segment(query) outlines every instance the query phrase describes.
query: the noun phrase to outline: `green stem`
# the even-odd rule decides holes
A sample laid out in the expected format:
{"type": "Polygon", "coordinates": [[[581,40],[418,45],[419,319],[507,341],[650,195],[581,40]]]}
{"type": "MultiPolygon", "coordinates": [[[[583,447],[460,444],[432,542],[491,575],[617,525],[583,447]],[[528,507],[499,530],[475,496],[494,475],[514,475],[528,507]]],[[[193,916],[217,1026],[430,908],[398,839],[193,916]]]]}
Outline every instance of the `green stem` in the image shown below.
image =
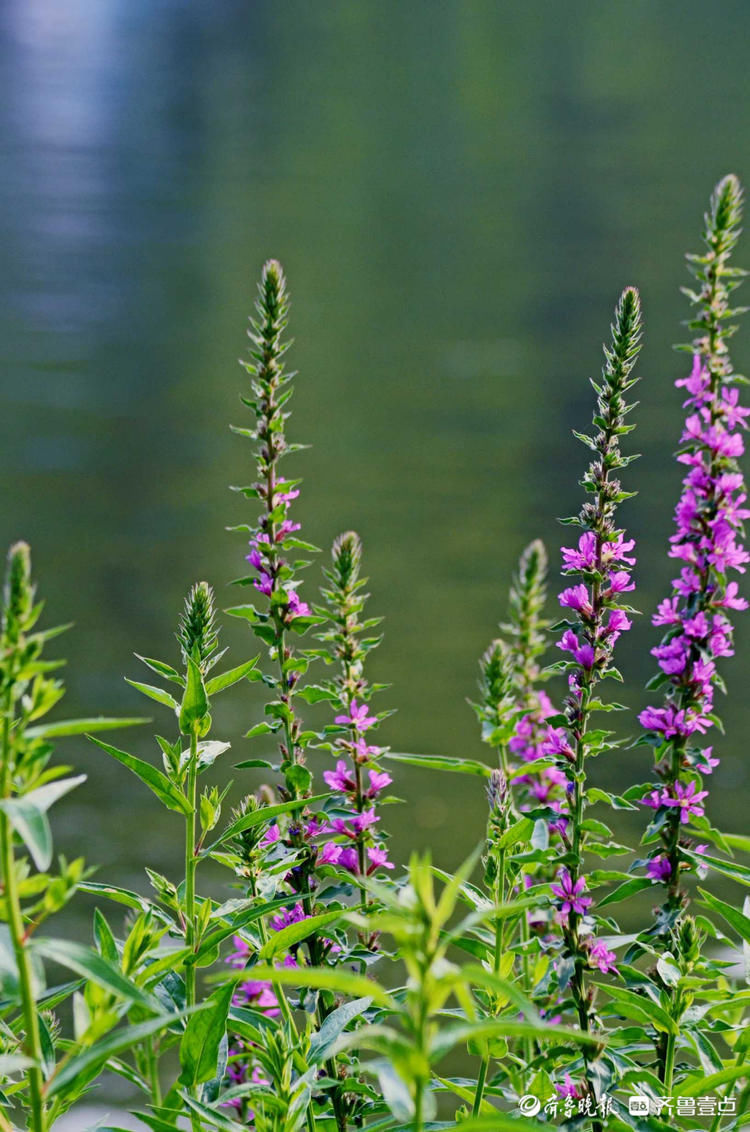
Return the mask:
{"type": "MultiPolygon", "coordinates": [[[[490,1062],[490,1055],[488,1051],[482,1060],[476,1086],[473,1105],[473,1115],[478,1115],[482,1103],[490,1062]]],[[[495,975],[499,974],[502,958],[504,943],[504,931],[505,919],[497,918],[495,922],[495,941],[493,959],[493,971],[495,975]]],[[[506,852],[501,849],[499,856],[498,875],[495,886],[495,901],[499,904],[504,903],[505,889],[506,852]]]]}
{"type": "MultiPolygon", "coordinates": [[[[195,852],[196,840],[197,786],[198,738],[194,726],[190,734],[190,752],[188,768],[187,793],[190,809],[186,817],[185,852],[185,943],[190,954],[185,969],[186,1008],[190,1008],[196,1005],[196,970],[194,962],[194,953],[196,942],[196,916],[195,879],[197,860],[195,852]]],[[[200,1125],[196,1114],[191,1111],[191,1120],[193,1132],[200,1132],[200,1125]]]]}
{"type": "Polygon", "coordinates": [[[416,1081],[415,1088],[415,1101],[414,1124],[414,1132],[423,1132],[424,1127],[423,1106],[423,1096],[424,1086],[421,1077],[416,1081]]]}
{"type": "Polygon", "coordinates": [[[472,1112],[473,1116],[478,1116],[480,1111],[484,1092],[489,1063],[489,1057],[486,1057],[481,1061],[477,1082],[472,1112]]]}
{"type": "Polygon", "coordinates": [[[162,1102],[161,1089],[158,1068],[158,1056],[156,1052],[154,1040],[150,1040],[148,1046],[149,1068],[149,1073],[152,1103],[156,1107],[161,1106],[162,1102]]]}
{"type": "Polygon", "coordinates": [[[674,1070],[676,1039],[674,1034],[670,1033],[666,1037],[665,1053],[662,1080],[664,1084],[666,1095],[671,1096],[674,1070]]]}
{"type": "MultiPolygon", "coordinates": [[[[0,838],[6,902],[10,931],[18,972],[25,1032],[23,1051],[35,1063],[27,1069],[30,1109],[30,1132],[46,1132],[47,1124],[43,1095],[42,1054],[40,1032],[33,991],[31,971],[25,940],[25,932],[16,876],[12,826],[4,812],[0,812],[0,838]]],[[[13,705],[12,691],[8,690],[3,703],[2,747],[0,754],[2,760],[2,796],[5,800],[11,796],[11,763],[12,755],[10,734],[13,705]]]]}

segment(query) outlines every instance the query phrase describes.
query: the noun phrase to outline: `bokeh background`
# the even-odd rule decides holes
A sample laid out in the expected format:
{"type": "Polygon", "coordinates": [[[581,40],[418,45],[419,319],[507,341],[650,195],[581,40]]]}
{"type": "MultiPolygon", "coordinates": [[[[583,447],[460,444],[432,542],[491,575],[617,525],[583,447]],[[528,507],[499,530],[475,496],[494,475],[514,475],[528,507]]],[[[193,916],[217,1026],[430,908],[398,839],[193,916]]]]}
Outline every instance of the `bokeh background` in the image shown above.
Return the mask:
{"type": "MultiPolygon", "coordinates": [[[[382,734],[398,750],[477,756],[481,751],[470,707],[478,660],[501,618],[514,561],[531,537],[546,539],[556,573],[563,530],[555,519],[578,509],[585,454],[570,432],[587,426],[611,310],[624,284],[641,287],[646,323],[635,446],[643,455],[627,477],[640,494],[622,513],[639,546],[637,605],[649,614],[665,591],[671,571],[665,552],[680,475],[671,457],[680,429],[680,396],[672,384],[687,362],[671,350],[686,316],[684,251],[699,248],[700,221],[713,183],[727,171],[748,176],[750,5],[727,0],[710,12],[701,0],[539,3],[256,0],[3,0],[0,10],[0,354],[0,537],[30,539],[49,621],[77,623],[66,639],[69,713],[139,713],[144,705],[121,677],[139,675],[133,652],[175,658],[174,624],[188,585],[205,576],[228,607],[246,548],[225,526],[253,517],[251,507],[226,489],[250,478],[249,447],[227,429],[242,423],[244,328],[263,258],[280,257],[293,290],[293,364],[299,371],[290,433],[313,448],[293,459],[305,482],[298,508],[306,537],[326,548],[340,530],[355,526],[364,538],[373,612],[385,616],[386,636],[371,675],[393,685],[380,704],[399,709],[382,734]]],[[[144,862],[175,876],[180,866],[179,819],[160,810],[140,784],[78,740],[64,754],[90,774],[88,785],[57,810],[58,845],[100,864],[100,877],[145,890],[144,862]]],[[[397,779],[406,807],[389,812],[396,857],[429,845],[441,864],[455,864],[481,837],[485,807],[479,780],[402,772],[397,779]]],[[[728,678],[731,691],[710,813],[730,830],[746,827],[749,634],[742,624],[728,678]]],[[[620,653],[632,708],[643,707],[655,633],[643,616],[620,653]]],[[[257,718],[258,696],[252,688],[227,700],[218,721],[238,760],[263,752],[240,735],[257,718]]],[[[645,778],[649,757],[625,750],[595,772],[615,787],[645,778]]],[[[254,649],[244,624],[223,631],[236,664],[254,649]]],[[[159,757],[147,729],[127,737],[138,754],[159,757]]],[[[750,357],[750,326],[735,339],[738,369],[750,357]]],[[[320,578],[315,567],[303,591],[314,598],[320,578]]],[[[258,781],[240,770],[236,793],[258,781]]],[[[737,260],[750,265],[750,243],[737,260]]]]}

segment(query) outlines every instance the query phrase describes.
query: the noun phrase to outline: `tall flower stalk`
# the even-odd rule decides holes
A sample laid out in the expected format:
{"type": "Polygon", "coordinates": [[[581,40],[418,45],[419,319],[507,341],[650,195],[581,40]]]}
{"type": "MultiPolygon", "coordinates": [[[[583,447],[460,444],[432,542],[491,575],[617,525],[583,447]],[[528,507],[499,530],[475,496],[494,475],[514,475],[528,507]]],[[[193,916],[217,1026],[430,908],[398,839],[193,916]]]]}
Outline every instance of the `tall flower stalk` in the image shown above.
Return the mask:
{"type": "Polygon", "coordinates": [[[290,517],[290,505],[299,495],[298,481],[285,479],[280,473],[281,459],[301,446],[288,443],[283,427],[289,415],[284,409],[293,391],[289,383],[294,375],[285,372],[284,358],[290,344],[283,340],[288,318],[289,302],[285,277],[279,262],[270,259],[263,267],[256,306],[257,318],[252,320],[248,333],[252,346],[252,361],[241,363],[250,376],[253,397],[241,399],[255,414],[255,428],[233,428],[236,432],[254,441],[258,480],[250,486],[237,488],[244,496],[259,500],[262,508],[254,526],[237,528],[250,531],[250,552],[246,557],[255,574],[239,581],[252,587],[268,601],[265,610],[248,604],[229,611],[250,621],[254,633],[267,645],[277,672],[275,683],[276,698],[266,709],[272,720],[268,729],[280,732],[281,767],[289,797],[298,798],[308,794],[312,778],[305,762],[300,722],[293,701],[301,675],[307,669],[307,659],[297,656],[289,640],[290,632],[302,633],[316,621],[306,603],[299,598],[297,572],[304,562],[291,562],[287,556],[295,549],[316,550],[295,536],[301,525],[290,517]]]}
{"type": "MultiPolygon", "coordinates": [[[[289,415],[285,408],[293,392],[283,359],[290,343],[283,341],[290,307],[285,278],[279,262],[270,259],[263,267],[256,307],[257,314],[248,332],[252,345],[252,361],[241,363],[251,377],[252,398],[241,398],[255,415],[255,428],[233,430],[254,441],[257,478],[252,485],[237,489],[247,497],[259,500],[262,508],[254,526],[238,528],[250,532],[250,551],[246,558],[255,573],[239,582],[252,587],[266,600],[262,608],[250,603],[228,611],[249,621],[254,634],[267,646],[275,673],[264,676],[265,683],[274,689],[274,698],[264,708],[271,721],[249,729],[248,737],[270,732],[278,734],[284,785],[280,790],[283,800],[302,801],[311,796],[312,775],[306,764],[306,750],[315,733],[303,730],[295,701],[301,690],[300,683],[316,653],[293,648],[290,633],[301,635],[326,619],[313,613],[299,595],[298,571],[309,563],[290,557],[294,551],[314,552],[318,549],[299,539],[300,523],[291,518],[290,506],[299,495],[299,481],[285,478],[279,473],[282,459],[302,446],[288,443],[284,428],[289,415]]],[[[272,931],[315,917],[319,867],[329,863],[330,843],[322,849],[315,840],[326,828],[319,816],[301,808],[292,821],[273,824],[266,833],[267,840],[294,860],[283,879],[295,902],[271,924],[272,931]]],[[[314,929],[303,940],[310,964],[323,965],[338,946],[314,929]]],[[[347,1126],[346,1102],[340,1089],[333,1086],[330,1094],[337,1130],[344,1132],[347,1126]]],[[[320,994],[315,1011],[320,1026],[333,1008],[332,995],[320,994]]],[[[297,948],[284,961],[297,963],[297,948]]],[[[335,1063],[329,1062],[330,1076],[335,1076],[335,1063]]]]}
{"type": "Polygon", "coordinates": [[[379,717],[371,712],[369,704],[373,691],[365,676],[364,666],[367,655],[380,642],[378,637],[363,638],[362,633],[379,624],[379,619],[359,620],[368,596],[361,591],[366,583],[360,576],[362,549],[359,537],[355,532],[346,532],[335,540],[332,549],[332,563],[326,574],[328,585],[323,592],[333,627],[322,635],[340,669],[330,686],[329,693],[338,712],[334,718],[337,726],[332,751],[337,760],[335,771],[324,771],[324,780],[338,798],[340,811],[329,823],[327,831],[335,837],[325,844],[319,862],[343,868],[360,880],[362,909],[366,908],[368,894],[363,879],[382,869],[393,869],[382,836],[378,836],[377,799],[393,780],[378,764],[384,749],[371,742],[370,731],[379,723],[379,717]]]}
{"type": "MultiPolygon", "coordinates": [[[[593,385],[598,398],[594,422],[598,430],[594,437],[576,434],[595,455],[581,483],[590,497],[572,522],[583,530],[575,547],[562,549],[564,576],[580,579],[562,591],[558,601],[571,617],[559,625],[564,631],[557,646],[571,657],[558,666],[567,673],[569,690],[563,709],[564,723],[549,727],[545,752],[558,758],[567,779],[569,826],[562,834],[567,853],[553,890],[564,943],[563,968],[568,967],[570,991],[581,1029],[588,1032],[595,1025],[592,993],[588,990],[586,972],[590,964],[603,971],[614,970],[614,956],[594,937],[584,865],[586,845],[587,759],[606,747],[606,733],[589,732],[592,713],[602,706],[595,697],[597,686],[608,677],[620,678],[613,664],[614,643],[631,625],[623,595],[634,588],[630,572],[635,560],[632,554],[634,544],[616,524],[617,507],[628,496],[616,476],[634,457],[621,455],[620,438],[634,427],[626,422],[631,407],[625,397],[636,381],[631,375],[640,349],[641,319],[639,295],[634,288],[625,289],[616,307],[610,347],[606,347],[601,383],[593,385]]],[[[598,1098],[595,1081],[587,1061],[588,1090],[594,1101],[598,1098]]]]}
{"type": "Polygon", "coordinates": [[[745,610],[748,604],[728,576],[731,570],[743,573],[750,558],[743,545],[742,522],[750,513],[744,505],[747,491],[737,462],[745,447],[741,433],[750,410],[740,407],[728,345],[732,332],[730,296],[745,274],[728,263],[740,232],[742,192],[736,177],[728,176],[716,187],[706,219],[704,255],[689,256],[689,266],[699,288],[685,291],[699,312],[689,324],[696,334],[692,343],[693,363],[690,375],[675,382],[688,393],[684,405],[688,412],[677,459],[687,468],[675,514],[676,533],[671,538],[670,556],[683,564],[672,584],[672,595],[661,602],[652,624],[666,628],[662,643],[653,649],[662,673],[656,684],[665,688],[664,705],[645,709],[639,717],[655,750],[660,784],[643,802],[656,811],[651,827],[659,846],[647,863],[648,875],[663,884],[665,893],[659,919],[659,931],[669,934],[688,900],[680,882],[684,874],[696,871],[695,850],[684,829],[704,816],[707,791],[702,788],[702,776],[710,775],[718,762],[711,747],[700,746],[701,737],[714,725],[713,700],[715,687],[722,687],[715,662],[734,653],[728,610],[745,610]]]}
{"type": "MultiPolygon", "coordinates": [[[[646,707],[639,719],[654,750],[659,783],[641,801],[655,812],[644,840],[656,846],[645,863],[648,877],[663,886],[664,895],[655,926],[681,962],[681,919],[690,899],[681,882],[686,875],[703,873],[702,847],[694,842],[711,829],[706,820],[704,779],[720,763],[711,746],[702,745],[702,738],[717,721],[714,709],[714,689],[725,689],[716,667],[719,659],[733,655],[733,627],[727,613],[748,608],[729,572],[744,573],[750,557],[744,546],[743,521],[750,516],[743,477],[737,462],[745,450],[742,435],[750,410],[741,406],[727,342],[736,328],[729,320],[742,311],[731,309],[730,296],[746,274],[729,263],[740,232],[743,190],[731,174],[716,185],[705,221],[705,253],[687,257],[697,288],[684,290],[698,312],[691,321],[693,365],[689,376],[675,382],[687,395],[683,405],[687,413],[677,458],[686,468],[669,553],[682,564],[670,596],[660,603],[652,624],[666,628],[662,642],[652,650],[662,672],[650,685],[665,688],[663,705],[646,707]]],[[[672,1086],[676,1036],[664,1034],[658,1042],[659,1071],[665,1085],[672,1086]]],[[[677,996],[670,994],[670,1008],[678,1012],[677,996]]]]}

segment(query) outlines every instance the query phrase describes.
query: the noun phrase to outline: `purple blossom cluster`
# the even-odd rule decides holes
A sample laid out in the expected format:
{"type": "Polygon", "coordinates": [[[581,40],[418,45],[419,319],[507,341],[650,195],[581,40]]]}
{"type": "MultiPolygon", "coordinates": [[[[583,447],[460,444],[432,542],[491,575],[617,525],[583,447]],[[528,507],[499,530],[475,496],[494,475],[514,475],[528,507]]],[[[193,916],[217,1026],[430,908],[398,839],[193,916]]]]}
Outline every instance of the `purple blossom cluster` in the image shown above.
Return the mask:
{"type": "Polygon", "coordinates": [[[630,571],[636,560],[631,554],[635,541],[625,539],[622,531],[613,531],[608,539],[593,531],[584,531],[574,548],[562,548],[563,575],[580,574],[583,580],[562,590],[559,596],[560,606],[577,614],[576,623],[565,629],[558,644],[561,651],[571,654],[572,664],[568,673],[568,696],[565,702],[566,726],[546,725],[538,747],[538,757],[554,758],[560,765],[546,769],[544,777],[558,788],[565,786],[564,796],[550,803],[562,816],[549,827],[560,835],[567,848],[570,844],[567,829],[573,783],[571,771],[576,761],[575,746],[584,729],[590,688],[609,668],[615,643],[621,635],[631,627],[631,621],[621,603],[623,594],[634,589],[630,571]]]}
{"type": "Polygon", "coordinates": [[[582,671],[570,673],[569,684],[572,694],[578,698],[587,673],[607,666],[617,639],[633,624],[620,606],[620,595],[635,588],[628,569],[635,564],[635,558],[628,553],[634,548],[634,540],[624,540],[622,532],[616,532],[610,540],[605,540],[592,531],[585,531],[580,537],[576,548],[562,548],[563,575],[582,574],[584,581],[563,590],[559,596],[560,605],[576,613],[578,622],[575,628],[567,628],[558,644],[560,649],[571,654],[582,671]]]}
{"type": "MultiPolygon", "coordinates": [[[[551,885],[552,892],[556,899],[557,915],[558,922],[565,928],[569,928],[571,913],[583,918],[593,903],[591,896],[586,895],[586,879],[582,876],[574,880],[568,869],[563,867],[558,872],[557,883],[551,885]]],[[[604,942],[584,935],[581,940],[582,949],[587,952],[588,959],[592,967],[598,968],[602,973],[617,973],[615,953],[609,950],[604,942]]]]}
{"type": "Polygon", "coordinates": [[[296,589],[297,583],[291,580],[291,572],[281,553],[284,543],[301,529],[301,524],[290,519],[288,514],[289,504],[299,496],[299,490],[283,477],[274,478],[273,469],[269,469],[267,481],[253,484],[253,489],[266,506],[259,519],[258,527],[250,541],[251,551],[245,558],[258,573],[253,579],[253,585],[260,593],[270,598],[284,624],[290,624],[297,617],[310,615],[311,611],[308,605],[300,599],[296,589]]]}
{"type": "MultiPolygon", "coordinates": [[[[255,1044],[234,1034],[228,1052],[227,1077],[233,1087],[250,1083],[260,1086],[269,1086],[270,1082],[258,1062],[255,1044]]],[[[270,981],[254,979],[250,977],[239,982],[232,1000],[234,1006],[255,1010],[270,1018],[278,1018],[281,1013],[280,1000],[270,981]]],[[[235,970],[243,970],[248,966],[253,953],[249,942],[240,935],[234,935],[232,939],[233,949],[224,961],[235,970]]],[[[295,904],[271,918],[270,927],[273,932],[278,932],[290,925],[308,919],[300,902],[295,904]]],[[[243,1096],[237,1096],[223,1102],[224,1107],[233,1108],[250,1123],[254,1120],[254,1113],[243,1096]]],[[[288,952],[279,965],[285,967],[298,967],[296,955],[299,944],[288,952]]]]}
{"type": "Polygon", "coordinates": [[[568,807],[566,788],[567,780],[565,773],[558,767],[546,765],[538,766],[533,764],[546,760],[549,754],[547,743],[550,730],[546,721],[557,712],[546,692],[538,690],[530,698],[534,701],[533,706],[521,714],[515,723],[513,733],[508,742],[508,752],[515,759],[522,773],[513,775],[514,786],[520,789],[519,810],[524,811],[540,807],[546,807],[560,815],[548,823],[551,834],[563,835],[567,829],[568,807]]]}
{"type": "Polygon", "coordinates": [[[700,747],[696,740],[713,726],[713,699],[717,676],[716,660],[733,655],[732,626],[726,611],[747,609],[747,601],[739,596],[737,582],[726,579],[728,570],[744,573],[750,557],[743,544],[743,520],[750,517],[743,478],[735,463],[744,451],[743,431],[749,411],[738,404],[738,390],[713,376],[699,354],[695,354],[691,374],[675,383],[689,394],[683,405],[688,409],[678,461],[687,468],[675,514],[676,533],[671,537],[670,556],[683,564],[672,584],[672,595],[660,603],[652,624],[667,629],[663,641],[652,650],[668,686],[664,706],[649,706],[639,714],[641,725],[652,734],[659,750],[668,743],[674,756],[656,767],[666,784],[642,799],[642,804],[667,814],[672,810],[679,818],[667,821],[664,839],[670,841],[667,854],[658,853],[646,865],[651,879],[674,885],[678,864],[677,830],[693,817],[703,817],[706,792],[694,778],[685,784],[679,780],[680,773],[707,775],[719,764],[712,747],[700,747]]]}
{"type": "Polygon", "coordinates": [[[337,737],[336,752],[346,757],[337,758],[336,769],[325,771],[323,777],[330,789],[339,796],[336,815],[320,831],[329,836],[319,852],[318,863],[335,866],[355,876],[369,876],[381,868],[390,870],[394,868],[384,845],[378,841],[376,827],[380,820],[375,811],[375,804],[380,794],[393,781],[389,773],[379,770],[375,761],[382,752],[381,748],[368,742],[366,733],[379,722],[365,703],[358,704],[353,698],[335,719],[335,723],[347,729],[346,733],[337,737]]]}

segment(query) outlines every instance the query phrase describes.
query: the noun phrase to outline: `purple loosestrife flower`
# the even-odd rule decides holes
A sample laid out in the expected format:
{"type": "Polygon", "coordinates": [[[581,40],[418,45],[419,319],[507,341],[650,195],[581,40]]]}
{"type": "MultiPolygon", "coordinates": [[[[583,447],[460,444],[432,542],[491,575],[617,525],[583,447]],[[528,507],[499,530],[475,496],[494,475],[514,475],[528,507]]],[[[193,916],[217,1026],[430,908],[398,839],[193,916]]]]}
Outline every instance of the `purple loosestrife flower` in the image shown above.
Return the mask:
{"type": "Polygon", "coordinates": [[[609,950],[604,942],[600,940],[594,940],[589,949],[589,960],[592,966],[596,967],[603,973],[619,974],[618,970],[615,964],[616,956],[614,952],[609,950]]]}
{"type": "Polygon", "coordinates": [[[577,1085],[569,1074],[566,1073],[563,1084],[555,1083],[555,1089],[559,1097],[574,1100],[581,1099],[582,1095],[577,1085]]]}
{"type": "Polygon", "coordinates": [[[743,478],[736,461],[744,452],[743,433],[750,410],[741,406],[726,342],[733,329],[726,324],[730,294],[742,276],[727,264],[739,233],[742,193],[736,178],[728,177],[717,185],[706,220],[706,255],[690,257],[690,269],[700,283],[700,291],[687,293],[700,311],[689,325],[698,333],[692,344],[693,360],[690,374],[674,383],[687,394],[683,404],[687,414],[677,459],[685,468],[681,495],[675,510],[675,532],[670,539],[669,555],[681,563],[669,597],[660,602],[652,623],[667,630],[663,641],[651,650],[665,679],[666,694],[664,707],[650,706],[640,713],[640,724],[650,734],[657,758],[656,771],[665,785],[660,796],[668,818],[657,825],[661,844],[647,865],[647,875],[664,883],[667,890],[658,925],[665,934],[673,928],[688,897],[679,887],[680,874],[694,867],[680,849],[685,840],[680,829],[694,817],[703,817],[706,794],[695,774],[710,774],[719,761],[712,756],[712,747],[700,748],[696,738],[713,727],[714,691],[718,681],[717,660],[733,655],[732,626],[726,612],[748,608],[746,600],[738,595],[738,583],[727,578],[727,571],[745,572],[750,556],[744,546],[742,522],[750,516],[743,478]]]}
{"type": "Polygon", "coordinates": [[[697,791],[696,784],[693,780],[686,786],[678,780],[673,784],[674,796],[669,795],[665,790],[663,797],[663,804],[672,807],[677,807],[679,811],[679,819],[681,823],[687,824],[693,815],[701,817],[706,813],[700,802],[708,795],[708,791],[697,791]]]}
{"type": "Polygon", "coordinates": [[[348,713],[339,715],[335,717],[335,723],[350,727],[360,734],[363,733],[377,723],[377,718],[368,714],[368,709],[366,704],[358,705],[354,698],[348,706],[348,713]]]}
{"type": "Polygon", "coordinates": [[[558,905],[561,921],[567,923],[571,912],[583,915],[592,903],[592,898],[583,895],[586,888],[585,878],[581,877],[575,882],[566,868],[562,868],[558,875],[559,884],[551,884],[552,891],[558,898],[558,905]]]}
{"type": "Polygon", "coordinates": [[[650,859],[647,866],[647,875],[653,880],[661,882],[668,878],[671,872],[671,865],[668,857],[665,854],[661,854],[650,859]]]}

